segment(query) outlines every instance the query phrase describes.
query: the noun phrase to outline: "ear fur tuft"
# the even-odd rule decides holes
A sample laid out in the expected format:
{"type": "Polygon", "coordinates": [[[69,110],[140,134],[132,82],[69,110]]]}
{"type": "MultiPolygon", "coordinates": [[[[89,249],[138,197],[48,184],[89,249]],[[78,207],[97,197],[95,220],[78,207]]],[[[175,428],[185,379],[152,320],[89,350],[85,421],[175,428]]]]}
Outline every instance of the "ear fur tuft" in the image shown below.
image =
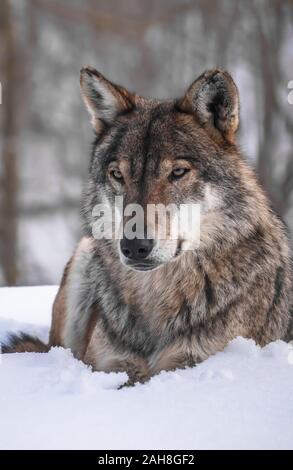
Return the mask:
{"type": "Polygon", "coordinates": [[[199,122],[210,134],[215,140],[221,134],[225,139],[233,143],[235,138],[235,134],[238,128],[239,122],[239,97],[238,90],[230,74],[220,69],[214,69],[205,72],[192,83],[180,103],[180,107],[184,111],[194,114],[199,122]]]}
{"type": "Polygon", "coordinates": [[[99,72],[91,66],[86,66],[81,69],[80,76],[80,80],[82,95],[87,108],[92,118],[92,124],[96,131],[99,131],[103,123],[110,125],[118,115],[130,111],[134,106],[134,96],[125,89],[119,86],[114,84],[108,80],[99,72]]]}

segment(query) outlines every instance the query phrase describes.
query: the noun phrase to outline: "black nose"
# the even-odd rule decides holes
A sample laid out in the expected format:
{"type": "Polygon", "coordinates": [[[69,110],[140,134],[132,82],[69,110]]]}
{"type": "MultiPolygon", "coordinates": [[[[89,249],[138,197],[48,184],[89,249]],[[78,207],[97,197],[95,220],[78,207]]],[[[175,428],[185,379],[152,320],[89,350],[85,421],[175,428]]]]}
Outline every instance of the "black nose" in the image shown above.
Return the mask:
{"type": "Polygon", "coordinates": [[[154,239],[139,239],[135,238],[131,240],[126,238],[123,238],[120,243],[121,251],[124,256],[129,259],[134,260],[138,260],[145,259],[151,252],[153,248],[154,244],[154,239]]]}

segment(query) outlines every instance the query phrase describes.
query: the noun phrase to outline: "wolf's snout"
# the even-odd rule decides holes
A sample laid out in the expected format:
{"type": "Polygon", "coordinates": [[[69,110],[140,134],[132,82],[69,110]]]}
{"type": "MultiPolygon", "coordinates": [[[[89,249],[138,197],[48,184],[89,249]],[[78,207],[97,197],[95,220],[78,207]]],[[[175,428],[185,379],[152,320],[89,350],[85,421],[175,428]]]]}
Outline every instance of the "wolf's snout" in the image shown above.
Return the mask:
{"type": "Polygon", "coordinates": [[[120,243],[121,253],[127,258],[133,261],[137,261],[145,259],[151,252],[154,246],[154,239],[136,239],[138,238],[131,239],[123,238],[120,243]]]}

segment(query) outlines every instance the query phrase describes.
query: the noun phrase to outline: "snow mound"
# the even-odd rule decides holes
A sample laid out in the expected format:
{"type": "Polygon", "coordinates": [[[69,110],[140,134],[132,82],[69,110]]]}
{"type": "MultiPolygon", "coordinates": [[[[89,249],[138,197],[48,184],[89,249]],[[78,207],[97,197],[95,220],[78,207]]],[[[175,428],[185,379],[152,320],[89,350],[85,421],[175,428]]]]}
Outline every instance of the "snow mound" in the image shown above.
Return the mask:
{"type": "MultiPolygon", "coordinates": [[[[249,449],[293,449],[293,368],[292,347],[281,341],[274,342],[261,350],[253,341],[237,338],[224,350],[196,367],[172,372],[163,372],[145,384],[129,388],[117,389],[127,378],[126,374],[108,374],[94,372],[80,361],[75,360],[69,350],[54,348],[47,354],[33,353],[2,355],[0,369],[0,449],[249,449]]],[[[8,330],[18,331],[23,329],[46,338],[50,319],[50,308],[57,288],[42,288],[0,289],[0,340],[5,338],[8,330]]]]}

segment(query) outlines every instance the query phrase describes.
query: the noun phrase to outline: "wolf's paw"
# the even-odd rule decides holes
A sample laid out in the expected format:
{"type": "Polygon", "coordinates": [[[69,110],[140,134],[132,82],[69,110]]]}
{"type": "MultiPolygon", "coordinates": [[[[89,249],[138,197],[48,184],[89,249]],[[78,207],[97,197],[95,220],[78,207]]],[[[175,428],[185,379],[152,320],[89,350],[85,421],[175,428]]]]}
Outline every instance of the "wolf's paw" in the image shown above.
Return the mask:
{"type": "Polygon", "coordinates": [[[118,389],[121,389],[125,387],[131,387],[138,383],[142,384],[146,382],[150,379],[150,373],[148,368],[146,364],[143,360],[137,360],[133,361],[126,361],[123,368],[126,372],[129,378],[128,381],[121,385],[118,389]]]}

